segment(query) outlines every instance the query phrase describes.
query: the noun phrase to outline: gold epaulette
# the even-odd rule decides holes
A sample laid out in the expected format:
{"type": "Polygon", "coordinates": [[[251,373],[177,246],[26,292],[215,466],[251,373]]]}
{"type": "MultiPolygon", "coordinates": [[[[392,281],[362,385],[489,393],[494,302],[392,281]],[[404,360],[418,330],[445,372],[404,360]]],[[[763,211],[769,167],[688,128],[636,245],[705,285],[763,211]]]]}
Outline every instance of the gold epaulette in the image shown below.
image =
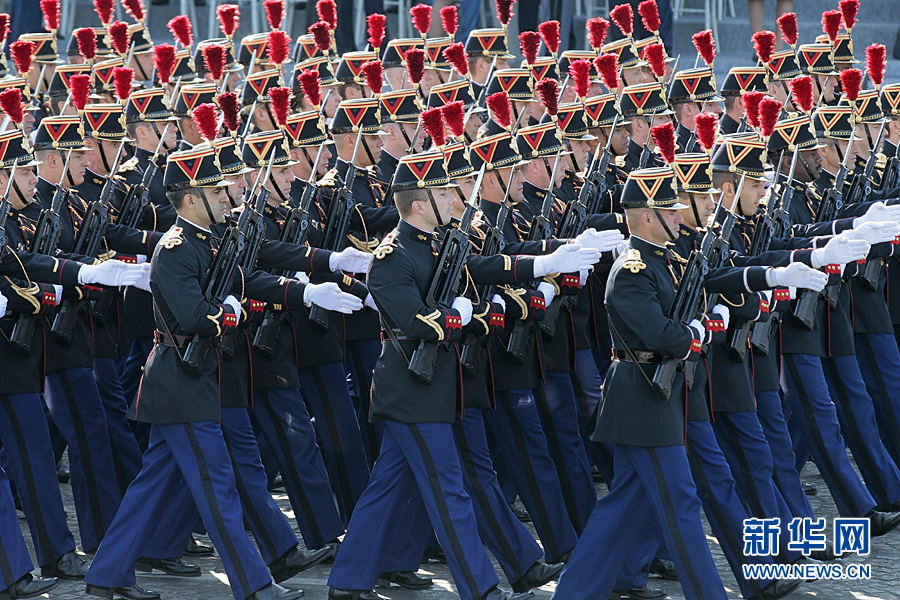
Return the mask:
{"type": "Polygon", "coordinates": [[[393,251],[396,246],[395,240],[396,236],[396,232],[391,232],[383,238],[381,242],[374,250],[374,255],[376,259],[382,259],[387,255],[393,252],[393,251]]]}
{"type": "Polygon", "coordinates": [[[347,238],[354,247],[364,252],[373,252],[379,245],[379,240],[373,237],[371,240],[357,238],[357,237],[351,234],[347,234],[347,238]]]}
{"type": "Polygon", "coordinates": [[[633,248],[629,248],[625,255],[625,259],[623,263],[623,268],[628,270],[636,274],[640,271],[646,268],[646,264],[643,262],[640,251],[633,248]]]}
{"type": "Polygon", "coordinates": [[[183,243],[183,228],[179,227],[173,227],[161,238],[159,245],[166,249],[171,249],[183,243]]]}
{"type": "Polygon", "coordinates": [[[317,187],[336,187],[337,177],[337,169],[332,167],[317,183],[317,187]]]}

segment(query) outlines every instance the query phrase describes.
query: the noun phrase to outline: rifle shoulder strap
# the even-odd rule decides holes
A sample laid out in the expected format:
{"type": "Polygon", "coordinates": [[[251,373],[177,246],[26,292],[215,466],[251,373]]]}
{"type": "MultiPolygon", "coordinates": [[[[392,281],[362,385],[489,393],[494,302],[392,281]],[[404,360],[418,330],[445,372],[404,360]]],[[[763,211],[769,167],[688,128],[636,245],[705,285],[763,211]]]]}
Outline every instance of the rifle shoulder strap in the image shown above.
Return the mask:
{"type": "Polygon", "coordinates": [[[180,350],[179,351],[178,345],[174,343],[175,338],[172,334],[166,322],[158,308],[157,302],[155,298],[152,300],[154,312],[159,318],[162,323],[167,335],[168,335],[173,342],[173,347],[181,362],[184,363],[184,356],[180,350]]]}
{"type": "Polygon", "coordinates": [[[409,367],[410,360],[402,347],[396,334],[381,315],[380,319],[382,326],[395,350],[401,355],[409,367]]]}
{"type": "Polygon", "coordinates": [[[610,331],[612,332],[616,339],[622,346],[625,350],[628,357],[635,365],[637,369],[641,374],[651,391],[655,393],[653,385],[637,358],[618,331],[614,324],[612,318],[608,319],[610,331]]]}

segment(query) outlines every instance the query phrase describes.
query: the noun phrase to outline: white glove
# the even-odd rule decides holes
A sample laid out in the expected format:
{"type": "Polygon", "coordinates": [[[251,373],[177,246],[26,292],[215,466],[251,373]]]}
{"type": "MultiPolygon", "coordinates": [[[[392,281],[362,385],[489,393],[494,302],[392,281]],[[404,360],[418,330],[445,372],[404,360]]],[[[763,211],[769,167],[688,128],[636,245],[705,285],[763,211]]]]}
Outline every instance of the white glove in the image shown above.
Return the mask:
{"type": "Polygon", "coordinates": [[[80,269],[78,275],[78,283],[82,285],[95,284],[113,286],[126,286],[134,284],[143,274],[144,267],[140,265],[132,265],[116,260],[109,260],[96,265],[83,265],[80,269]]]}
{"type": "Polygon", "coordinates": [[[561,246],[550,255],[535,257],[534,262],[534,275],[536,279],[551,273],[569,273],[581,271],[589,268],[600,260],[600,252],[592,248],[583,248],[576,244],[567,244],[561,246]]]}
{"type": "Polygon", "coordinates": [[[1,293],[0,294],[0,316],[2,316],[6,314],[8,303],[8,298],[1,293]]]}
{"type": "Polygon", "coordinates": [[[622,241],[612,250],[613,258],[616,259],[627,250],[627,243],[624,241],[622,241]]]}
{"type": "Polygon", "coordinates": [[[336,282],[328,282],[320,284],[307,284],[304,290],[303,302],[308,306],[314,304],[319,306],[324,309],[331,310],[345,314],[349,314],[362,308],[363,301],[353,295],[342,292],[336,282]]]}
{"type": "Polygon", "coordinates": [[[378,312],[378,308],[371,294],[369,293],[366,298],[364,302],[364,305],[378,312]]]}
{"type": "Polygon", "coordinates": [[[584,287],[590,274],[591,273],[587,270],[583,270],[579,271],[579,287],[584,287]]]}
{"type": "Polygon", "coordinates": [[[603,252],[611,251],[624,241],[624,236],[619,230],[608,230],[598,231],[592,228],[586,230],[574,239],[573,243],[584,248],[593,248],[603,252]]]}
{"type": "Polygon", "coordinates": [[[54,284],[55,296],[55,304],[57,307],[61,303],[63,291],[63,286],[54,284]]]}
{"type": "Polygon", "coordinates": [[[767,302],[771,307],[773,295],[773,291],[771,290],[765,290],[761,291],[761,293],[765,298],[767,302]]]}
{"type": "Polygon", "coordinates": [[[829,264],[835,264],[842,265],[865,258],[869,251],[870,247],[869,243],[864,240],[852,240],[842,235],[832,237],[824,247],[816,249],[812,251],[811,262],[816,269],[829,264]]]}
{"type": "Polygon", "coordinates": [[[345,271],[351,273],[366,273],[375,255],[363,252],[355,248],[349,247],[340,252],[333,253],[329,259],[329,265],[332,271],[339,270],[345,271]]]}
{"type": "Polygon", "coordinates": [[[229,295],[224,299],[223,304],[230,306],[233,310],[235,315],[240,319],[242,312],[241,305],[237,298],[233,295],[229,295]]]}
{"type": "Polygon", "coordinates": [[[294,274],[294,278],[304,284],[309,284],[310,280],[308,274],[302,271],[298,271],[294,274]]]}
{"type": "Polygon", "coordinates": [[[730,311],[728,307],[721,304],[717,304],[712,308],[712,313],[719,315],[724,324],[725,329],[727,329],[729,325],[730,319],[730,311]]]}
{"type": "Polygon", "coordinates": [[[502,305],[503,310],[505,314],[506,307],[506,304],[504,299],[499,295],[498,294],[494,294],[491,300],[491,302],[502,305]]]}
{"type": "Polygon", "coordinates": [[[788,287],[790,301],[796,299],[797,295],[797,288],[795,287],[788,287]]]}
{"type": "Polygon", "coordinates": [[[147,255],[139,254],[137,255],[136,256],[136,264],[142,264],[147,262],[147,255]]]}
{"type": "Polygon", "coordinates": [[[811,268],[802,263],[796,262],[784,267],[774,268],[767,270],[766,277],[767,283],[774,287],[787,287],[806,288],[815,291],[821,291],[825,286],[828,280],[828,276],[820,271],[811,268]]]}
{"type": "Polygon", "coordinates": [[[900,221],[900,205],[887,206],[882,202],[875,202],[868,210],[865,214],[854,219],[853,224],[854,229],[867,222],[900,221]]]}
{"type": "Polygon", "coordinates": [[[143,268],[141,276],[132,286],[147,292],[150,292],[150,267],[149,263],[144,263],[139,265],[143,268]]]}
{"type": "Polygon", "coordinates": [[[540,282],[537,287],[537,291],[543,295],[545,302],[545,306],[549,306],[552,302],[556,294],[555,287],[551,284],[547,282],[540,282]]]}
{"type": "Polygon", "coordinates": [[[695,319],[690,322],[688,326],[694,331],[695,338],[700,340],[704,342],[706,341],[706,329],[700,321],[695,319]]]}
{"type": "Polygon", "coordinates": [[[450,306],[460,314],[462,326],[466,326],[470,322],[473,311],[473,306],[470,300],[467,298],[461,296],[455,298],[450,306]]]}
{"type": "Polygon", "coordinates": [[[860,239],[872,244],[887,242],[891,241],[900,234],[900,223],[892,221],[874,222],[868,221],[853,229],[842,232],[840,235],[849,239],[860,239]]]}

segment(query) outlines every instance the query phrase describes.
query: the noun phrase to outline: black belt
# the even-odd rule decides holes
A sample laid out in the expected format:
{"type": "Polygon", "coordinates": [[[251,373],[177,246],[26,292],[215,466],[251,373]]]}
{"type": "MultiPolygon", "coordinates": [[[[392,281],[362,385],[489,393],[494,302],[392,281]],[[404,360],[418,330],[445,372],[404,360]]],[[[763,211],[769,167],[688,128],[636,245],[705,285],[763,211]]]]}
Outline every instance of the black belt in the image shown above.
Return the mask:
{"type": "Polygon", "coordinates": [[[154,338],[156,342],[162,345],[173,347],[181,349],[185,349],[192,339],[192,336],[184,336],[172,335],[158,330],[154,332],[154,338]]]}
{"type": "MultiPolygon", "coordinates": [[[[633,351],[634,356],[639,364],[660,364],[664,357],[662,354],[656,352],[646,351],[633,351]]],[[[614,359],[624,362],[633,362],[630,357],[627,356],[619,357],[614,349],[613,355],[614,359]]]]}
{"type": "Polygon", "coordinates": [[[415,339],[406,337],[402,331],[393,327],[391,330],[394,335],[390,336],[387,331],[383,329],[381,333],[382,340],[387,337],[392,337],[399,341],[420,341],[419,339],[415,339]]]}

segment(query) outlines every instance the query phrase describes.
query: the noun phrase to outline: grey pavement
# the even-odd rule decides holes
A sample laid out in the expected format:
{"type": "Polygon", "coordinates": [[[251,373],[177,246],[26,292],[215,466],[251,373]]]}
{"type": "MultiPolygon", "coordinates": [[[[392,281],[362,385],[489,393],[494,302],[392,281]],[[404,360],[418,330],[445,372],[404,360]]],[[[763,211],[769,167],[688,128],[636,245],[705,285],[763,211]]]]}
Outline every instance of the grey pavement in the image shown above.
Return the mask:
{"type": "MultiPolygon", "coordinates": [[[[900,529],[885,536],[873,539],[870,557],[863,559],[855,556],[843,559],[842,563],[863,562],[871,566],[872,578],[867,581],[821,581],[805,584],[790,597],[795,599],[840,600],[900,600],[900,529]]],[[[221,561],[214,557],[192,561],[201,566],[202,576],[195,578],[177,578],[161,574],[155,575],[138,574],[138,583],[143,587],[159,591],[164,600],[228,600],[232,597],[221,561]]],[[[420,573],[434,577],[435,585],[430,590],[420,591],[380,588],[376,590],[383,598],[391,600],[449,600],[458,598],[453,589],[447,565],[432,563],[422,564],[420,573]]],[[[289,587],[304,589],[309,600],[327,600],[329,565],[319,565],[284,583],[289,587]]],[[[830,533],[832,519],[838,515],[824,482],[811,462],[804,471],[803,480],[815,483],[818,487],[818,495],[809,498],[817,516],[827,518],[830,533]]],[[[706,526],[708,540],[730,599],[741,598],[740,593],[722,552],[706,526]]],[[[83,583],[64,581],[58,587],[42,597],[63,600],[86,599],[83,583]]],[[[666,589],[673,600],[684,600],[684,595],[678,583],[651,577],[649,585],[666,589]]],[[[70,485],[61,485],[70,527],[77,535],[77,527],[70,485]]],[[[289,521],[293,524],[293,514],[286,495],[277,493],[274,497],[289,521]]],[[[552,595],[555,587],[552,583],[535,591],[535,598],[547,599],[552,595]]],[[[509,585],[495,561],[495,566],[502,585],[508,589],[509,585]]],[[[598,484],[598,496],[606,493],[605,484],[598,484]]],[[[26,538],[30,542],[24,517],[21,522],[26,538]]],[[[198,536],[205,543],[210,543],[206,537],[198,536]]],[[[610,553],[616,552],[617,548],[609,548],[610,553]]]]}

